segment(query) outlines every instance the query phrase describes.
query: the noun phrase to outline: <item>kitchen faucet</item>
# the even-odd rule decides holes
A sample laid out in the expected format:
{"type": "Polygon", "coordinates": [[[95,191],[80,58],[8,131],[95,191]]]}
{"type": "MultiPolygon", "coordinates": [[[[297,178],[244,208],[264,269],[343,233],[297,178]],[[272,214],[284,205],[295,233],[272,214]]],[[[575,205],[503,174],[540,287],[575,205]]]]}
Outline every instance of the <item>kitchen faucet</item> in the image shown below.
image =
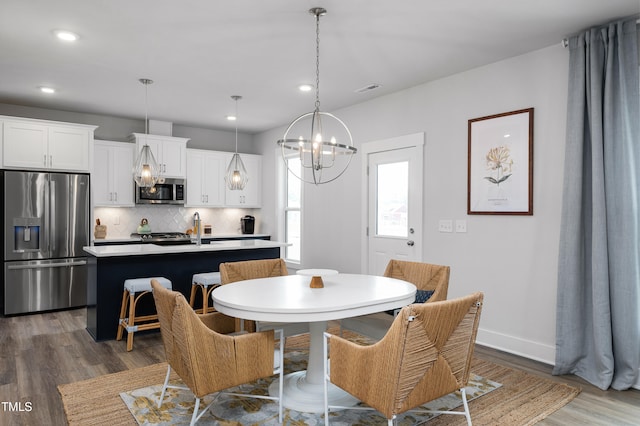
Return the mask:
{"type": "Polygon", "coordinates": [[[196,228],[197,236],[196,243],[199,247],[201,244],[201,221],[200,217],[199,212],[195,212],[193,222],[194,220],[194,225],[196,228]]]}

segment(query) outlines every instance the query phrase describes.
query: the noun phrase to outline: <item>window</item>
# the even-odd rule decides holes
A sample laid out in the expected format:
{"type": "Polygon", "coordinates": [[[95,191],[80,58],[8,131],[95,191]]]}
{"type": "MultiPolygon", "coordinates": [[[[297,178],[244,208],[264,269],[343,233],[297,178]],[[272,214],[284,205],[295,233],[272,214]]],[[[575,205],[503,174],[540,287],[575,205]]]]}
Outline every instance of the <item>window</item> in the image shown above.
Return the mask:
{"type": "Polygon", "coordinates": [[[409,161],[402,161],[393,163],[377,164],[376,201],[376,235],[403,238],[408,237],[408,223],[407,219],[408,211],[408,185],[409,161]]]}
{"type": "Polygon", "coordinates": [[[287,160],[288,167],[286,171],[285,186],[284,219],[285,241],[292,245],[285,248],[285,260],[291,262],[300,263],[301,259],[301,214],[302,182],[290,171],[293,170],[297,175],[301,175],[301,165],[299,157],[293,156],[287,160]]]}

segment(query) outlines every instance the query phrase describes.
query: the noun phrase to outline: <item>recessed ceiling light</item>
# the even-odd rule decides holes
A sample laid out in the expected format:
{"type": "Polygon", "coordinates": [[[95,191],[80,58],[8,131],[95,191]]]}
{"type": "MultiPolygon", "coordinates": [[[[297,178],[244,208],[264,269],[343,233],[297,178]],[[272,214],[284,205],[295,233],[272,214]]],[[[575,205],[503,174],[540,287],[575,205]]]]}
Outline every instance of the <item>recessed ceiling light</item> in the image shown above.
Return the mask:
{"type": "Polygon", "coordinates": [[[228,121],[234,121],[238,118],[237,117],[233,115],[230,115],[226,116],[226,118],[228,121]]]}
{"type": "Polygon", "coordinates": [[[313,85],[309,84],[302,84],[298,86],[298,89],[303,92],[308,92],[312,90],[313,89],[313,85]]]}
{"type": "Polygon", "coordinates": [[[72,32],[64,30],[55,30],[54,33],[58,39],[69,42],[72,42],[78,40],[79,36],[76,34],[72,32]]]}
{"type": "Polygon", "coordinates": [[[39,89],[42,93],[51,94],[55,93],[55,89],[50,87],[42,86],[40,86],[39,89]]]}

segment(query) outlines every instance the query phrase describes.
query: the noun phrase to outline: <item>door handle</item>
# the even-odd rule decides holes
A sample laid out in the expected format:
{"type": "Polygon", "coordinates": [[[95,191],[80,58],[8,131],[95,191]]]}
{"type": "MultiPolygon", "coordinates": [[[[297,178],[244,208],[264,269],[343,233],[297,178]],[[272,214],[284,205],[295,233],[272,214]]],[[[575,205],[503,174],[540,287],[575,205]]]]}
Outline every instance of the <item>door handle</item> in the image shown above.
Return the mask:
{"type": "Polygon", "coordinates": [[[407,245],[410,246],[414,246],[415,242],[413,240],[409,240],[408,242],[407,240],[407,245]]]}
{"type": "Polygon", "coordinates": [[[15,270],[36,269],[53,268],[58,267],[81,266],[86,265],[88,261],[81,260],[75,261],[59,263],[34,264],[12,265],[7,265],[7,270],[15,270]]]}

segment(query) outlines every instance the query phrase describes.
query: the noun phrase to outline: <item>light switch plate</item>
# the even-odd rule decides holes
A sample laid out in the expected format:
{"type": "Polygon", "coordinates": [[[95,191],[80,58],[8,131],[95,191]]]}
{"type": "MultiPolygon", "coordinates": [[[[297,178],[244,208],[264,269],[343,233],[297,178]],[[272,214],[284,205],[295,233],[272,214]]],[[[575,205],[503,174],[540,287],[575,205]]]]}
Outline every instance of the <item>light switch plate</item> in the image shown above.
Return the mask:
{"type": "Polygon", "coordinates": [[[455,229],[457,233],[466,233],[467,231],[467,225],[466,220],[456,220],[455,224],[456,228],[455,229]]]}
{"type": "Polygon", "coordinates": [[[451,220],[440,220],[439,223],[439,232],[450,233],[454,232],[453,231],[453,221],[451,220]]]}

